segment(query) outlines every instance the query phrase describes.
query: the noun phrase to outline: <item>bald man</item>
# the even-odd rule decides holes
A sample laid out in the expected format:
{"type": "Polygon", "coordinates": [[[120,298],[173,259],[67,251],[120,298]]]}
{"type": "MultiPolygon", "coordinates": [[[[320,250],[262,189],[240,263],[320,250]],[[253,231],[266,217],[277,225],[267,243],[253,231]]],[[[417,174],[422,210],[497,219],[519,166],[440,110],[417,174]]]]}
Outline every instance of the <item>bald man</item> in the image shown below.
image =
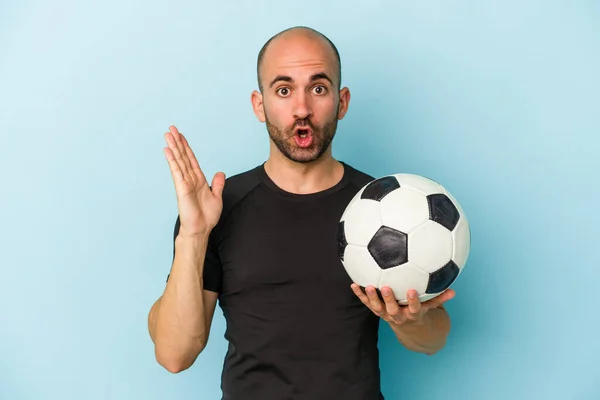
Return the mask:
{"type": "Polygon", "coordinates": [[[330,400],[381,400],[378,342],[379,320],[385,320],[403,345],[414,351],[432,355],[443,347],[450,328],[450,319],[442,304],[453,296],[452,289],[425,304],[412,299],[407,306],[400,306],[387,287],[381,289],[382,298],[372,286],[363,290],[351,281],[340,262],[336,241],[338,222],[347,204],[360,189],[374,178],[332,157],[331,145],[337,126],[348,110],[350,91],[341,87],[341,65],[337,49],[323,34],[305,27],[296,27],[277,34],[264,45],[258,56],[257,71],[259,90],[252,93],[251,102],[257,118],[266,125],[270,140],[270,153],[266,161],[252,169],[226,179],[223,173],[217,173],[209,185],[185,137],[172,125],[165,135],[167,146],[164,150],[172,174],[178,201],[178,215],[175,222],[173,261],[164,292],[150,310],[148,324],[158,363],[174,374],[189,368],[206,346],[217,301],[225,316],[228,347],[222,366],[221,388],[224,400],[281,400],[285,399],[330,400]]]}

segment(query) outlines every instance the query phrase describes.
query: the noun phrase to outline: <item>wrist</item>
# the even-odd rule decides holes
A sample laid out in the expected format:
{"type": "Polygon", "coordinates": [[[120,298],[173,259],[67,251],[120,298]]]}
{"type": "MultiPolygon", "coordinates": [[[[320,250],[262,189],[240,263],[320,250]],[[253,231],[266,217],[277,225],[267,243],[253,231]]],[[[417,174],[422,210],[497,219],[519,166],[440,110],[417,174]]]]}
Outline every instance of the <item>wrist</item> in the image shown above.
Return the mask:
{"type": "Polygon", "coordinates": [[[179,233],[175,240],[175,252],[176,256],[179,255],[187,259],[188,258],[196,259],[197,258],[203,258],[206,251],[208,245],[209,235],[207,234],[195,234],[191,235],[179,233]]]}
{"type": "Polygon", "coordinates": [[[197,232],[187,232],[184,228],[180,228],[177,235],[176,240],[177,241],[193,243],[196,242],[207,242],[211,232],[211,229],[209,229],[197,232]]]}

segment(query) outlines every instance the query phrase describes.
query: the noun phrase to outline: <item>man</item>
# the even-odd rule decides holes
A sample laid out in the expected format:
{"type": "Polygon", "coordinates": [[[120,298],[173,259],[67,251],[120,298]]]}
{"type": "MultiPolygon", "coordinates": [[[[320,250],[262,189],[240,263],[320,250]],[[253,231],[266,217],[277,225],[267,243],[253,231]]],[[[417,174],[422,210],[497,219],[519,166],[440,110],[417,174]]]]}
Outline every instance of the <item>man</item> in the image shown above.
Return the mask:
{"type": "Polygon", "coordinates": [[[401,343],[413,351],[432,354],[442,348],[450,328],[449,318],[442,304],[454,296],[452,289],[425,304],[412,297],[408,306],[400,306],[387,287],[381,289],[383,301],[372,286],[365,291],[351,282],[338,257],[336,235],[338,222],[347,204],[357,191],[374,178],[332,158],[331,144],[338,124],[348,109],[350,94],[348,88],[341,88],[341,68],[337,49],[325,36],[309,28],[297,27],[282,32],[267,42],[259,54],[257,69],[259,90],[252,93],[251,100],[256,117],[266,124],[270,139],[270,154],[265,163],[228,179],[221,173],[215,174],[210,187],[184,136],[173,125],[165,135],[168,146],[165,151],[176,189],[179,215],[175,224],[173,262],[164,292],[151,309],[148,323],[157,361],[168,370],[175,373],[189,368],[206,345],[217,301],[222,309],[227,325],[225,337],[230,342],[224,362],[221,386],[224,399],[239,400],[323,399],[368,400],[382,399],[377,343],[380,317],[387,322],[401,343]]]}

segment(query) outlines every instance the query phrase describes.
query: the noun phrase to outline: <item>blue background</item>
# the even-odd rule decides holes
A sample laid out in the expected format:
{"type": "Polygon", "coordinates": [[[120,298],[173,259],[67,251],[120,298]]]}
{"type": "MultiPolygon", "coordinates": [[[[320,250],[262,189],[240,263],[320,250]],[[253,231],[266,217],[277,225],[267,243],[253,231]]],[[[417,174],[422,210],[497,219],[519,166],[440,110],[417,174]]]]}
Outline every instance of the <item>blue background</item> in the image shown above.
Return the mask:
{"type": "Polygon", "coordinates": [[[595,1],[373,1],[368,2],[281,1],[179,2],[169,1],[1,1],[0,6],[0,203],[0,399],[218,399],[221,365],[226,348],[223,317],[218,309],[209,345],[191,369],[173,376],[156,363],[147,329],[147,312],[164,288],[171,261],[176,198],[163,150],[165,130],[174,123],[186,134],[208,176],[220,170],[232,175],[261,163],[268,156],[268,135],[251,111],[250,92],[256,88],[255,61],[260,47],[272,34],[293,25],[308,25],[320,30],[336,43],[342,56],[343,82],[353,93],[348,115],[340,124],[333,155],[373,175],[403,172],[422,174],[441,182],[459,199],[471,222],[473,247],[466,269],[454,286],[458,296],[447,304],[454,324],[447,347],[432,358],[403,350],[384,324],[380,343],[383,386],[387,399],[600,399],[598,284],[599,191],[597,178],[600,122],[600,4],[595,1]]]}

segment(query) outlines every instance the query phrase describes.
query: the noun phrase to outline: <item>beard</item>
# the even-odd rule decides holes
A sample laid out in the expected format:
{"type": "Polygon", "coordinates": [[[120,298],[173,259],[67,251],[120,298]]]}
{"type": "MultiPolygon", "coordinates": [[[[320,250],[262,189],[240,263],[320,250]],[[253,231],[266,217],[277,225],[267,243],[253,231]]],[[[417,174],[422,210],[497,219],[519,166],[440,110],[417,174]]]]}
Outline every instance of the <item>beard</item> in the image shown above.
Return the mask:
{"type": "Polygon", "coordinates": [[[292,126],[285,129],[281,129],[271,123],[265,109],[265,116],[267,129],[270,137],[282,154],[287,158],[292,161],[300,163],[309,163],[319,159],[327,150],[334,138],[337,128],[337,116],[325,123],[322,127],[313,125],[309,119],[296,120],[292,126]],[[297,146],[294,140],[295,133],[294,131],[296,127],[310,127],[312,131],[313,141],[309,148],[301,148],[297,146]]]}

